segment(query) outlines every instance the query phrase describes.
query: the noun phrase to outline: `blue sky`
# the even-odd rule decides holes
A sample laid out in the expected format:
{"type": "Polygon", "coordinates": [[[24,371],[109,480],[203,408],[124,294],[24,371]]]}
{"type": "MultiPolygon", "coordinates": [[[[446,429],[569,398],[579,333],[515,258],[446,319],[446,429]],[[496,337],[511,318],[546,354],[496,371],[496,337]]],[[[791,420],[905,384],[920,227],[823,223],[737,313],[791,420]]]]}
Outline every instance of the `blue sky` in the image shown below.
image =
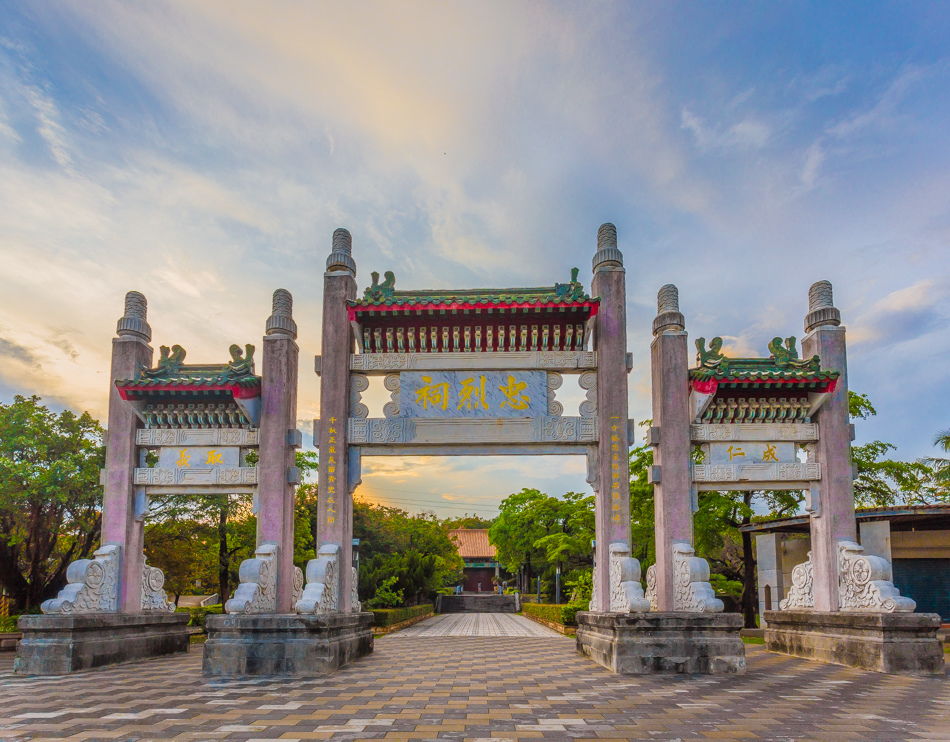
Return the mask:
{"type": "MultiPolygon", "coordinates": [[[[155,345],[181,343],[195,362],[224,360],[230,343],[258,342],[277,286],[293,291],[301,348],[300,420],[318,417],[319,381],[312,373],[312,356],[319,352],[322,270],[335,227],[351,229],[360,286],[368,285],[370,270],[394,270],[399,289],[553,284],[579,265],[586,286],[599,224],[615,222],[628,274],[631,415],[649,418],[649,339],[657,288],[676,282],[691,337],[722,335],[732,354],[762,355],[774,335],[801,337],[809,284],[829,278],[849,334],[851,388],[869,394],[880,415],[858,426],[858,442],[878,438],[894,442],[905,459],[929,454],[932,435],[950,425],[946,380],[950,373],[950,11],[941,3],[303,3],[192,2],[0,4],[0,399],[35,392],[52,404],[105,415],[110,341],[127,289],[146,293],[155,345]]],[[[407,506],[489,513],[502,497],[526,485],[555,493],[587,490],[580,459],[373,460],[364,473],[364,496],[407,506]]]]}

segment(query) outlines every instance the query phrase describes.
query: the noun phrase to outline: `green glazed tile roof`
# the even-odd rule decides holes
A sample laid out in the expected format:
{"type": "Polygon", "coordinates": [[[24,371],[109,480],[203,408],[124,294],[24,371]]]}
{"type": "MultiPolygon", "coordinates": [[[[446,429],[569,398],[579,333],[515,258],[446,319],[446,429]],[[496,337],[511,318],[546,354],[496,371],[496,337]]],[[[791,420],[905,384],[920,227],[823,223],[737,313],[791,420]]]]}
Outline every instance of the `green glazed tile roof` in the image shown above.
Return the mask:
{"type": "Polygon", "coordinates": [[[698,366],[689,370],[689,379],[699,381],[740,381],[752,380],[764,382],[833,381],[839,377],[839,371],[831,369],[822,369],[818,355],[808,359],[799,359],[794,337],[786,338],[783,345],[782,339],[777,337],[769,343],[770,356],[766,358],[728,358],[721,353],[722,339],[717,337],[711,341],[709,351],[705,347],[705,338],[700,338],[696,340],[698,366]]]}
{"type": "Polygon", "coordinates": [[[362,299],[348,302],[351,307],[415,306],[463,304],[497,305],[504,304],[564,304],[599,303],[599,299],[590,297],[576,279],[578,270],[574,268],[570,282],[549,287],[484,289],[399,291],[394,289],[395,279],[393,272],[386,272],[384,282],[380,285],[378,273],[373,273],[373,285],[367,288],[362,299]]]}
{"type": "Polygon", "coordinates": [[[170,349],[166,346],[160,347],[161,356],[157,367],[143,370],[135,379],[116,380],[116,385],[121,388],[145,389],[170,386],[182,386],[201,387],[229,385],[244,388],[252,388],[261,384],[261,377],[254,375],[254,346],[248,344],[243,352],[238,345],[231,345],[232,362],[222,364],[184,364],[185,350],[177,344],[170,349]]]}

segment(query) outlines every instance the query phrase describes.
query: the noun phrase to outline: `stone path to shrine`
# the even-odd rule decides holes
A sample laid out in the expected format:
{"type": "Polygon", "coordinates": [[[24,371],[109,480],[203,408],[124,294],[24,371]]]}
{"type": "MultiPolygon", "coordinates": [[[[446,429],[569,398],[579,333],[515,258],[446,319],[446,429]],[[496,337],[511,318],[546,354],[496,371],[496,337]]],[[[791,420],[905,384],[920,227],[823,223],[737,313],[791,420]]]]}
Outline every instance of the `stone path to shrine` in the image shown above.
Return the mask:
{"type": "Polygon", "coordinates": [[[0,653],[0,740],[137,740],[282,740],[445,739],[483,741],[536,739],[575,740],[822,740],[845,741],[950,740],[950,679],[889,676],[769,654],[758,646],[748,645],[748,672],[743,676],[629,677],[614,675],[577,654],[571,638],[441,636],[419,637],[391,635],[376,639],[376,651],[328,678],[308,680],[207,680],[202,677],[200,645],[187,655],[156,659],[58,678],[26,678],[12,675],[12,653],[0,653]]]}
{"type": "Polygon", "coordinates": [[[520,615],[499,613],[457,613],[440,615],[418,623],[392,635],[392,637],[408,638],[457,636],[480,637],[560,637],[559,633],[520,615]]]}

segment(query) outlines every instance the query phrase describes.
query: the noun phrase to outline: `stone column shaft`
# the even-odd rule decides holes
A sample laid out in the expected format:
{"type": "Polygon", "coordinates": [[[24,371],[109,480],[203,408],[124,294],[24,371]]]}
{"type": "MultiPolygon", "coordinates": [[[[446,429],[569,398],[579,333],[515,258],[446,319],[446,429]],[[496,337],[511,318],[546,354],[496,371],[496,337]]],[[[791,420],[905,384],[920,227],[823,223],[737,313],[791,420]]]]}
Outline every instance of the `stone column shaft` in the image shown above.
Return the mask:
{"type": "Polygon", "coordinates": [[[593,348],[597,353],[597,399],[598,433],[597,483],[595,489],[596,568],[596,585],[597,611],[610,611],[610,542],[622,541],[630,548],[629,472],[627,428],[628,408],[626,356],[626,310],[625,273],[613,225],[604,224],[598,232],[598,251],[595,259],[591,293],[602,300],[594,321],[593,348]]]}
{"type": "Polygon", "coordinates": [[[653,426],[659,428],[659,443],[654,448],[654,464],[659,466],[660,480],[654,487],[655,508],[656,580],[657,610],[674,611],[674,568],[672,547],[675,540],[693,542],[693,516],[690,492],[690,432],[687,334],[679,311],[677,298],[674,305],[660,307],[660,312],[654,322],[654,339],[651,346],[651,366],[653,426]]]}
{"type": "Polygon", "coordinates": [[[324,280],[321,368],[319,451],[318,547],[333,543],[340,547],[341,583],[340,612],[351,612],[352,569],[352,498],[349,488],[349,462],[347,436],[347,422],[349,415],[349,364],[354,345],[345,302],[356,298],[355,265],[350,257],[350,234],[338,229],[334,235],[334,253],[331,254],[324,280]]]}
{"type": "Polygon", "coordinates": [[[850,428],[846,371],[845,330],[839,327],[821,327],[802,341],[804,356],[820,355],[822,367],[839,370],[841,374],[836,389],[818,412],[816,421],[819,425],[819,439],[816,445],[816,459],[821,464],[820,513],[811,517],[811,536],[815,611],[835,611],[839,610],[838,591],[837,544],[840,539],[856,541],[856,532],[850,451],[850,428]]]}
{"type": "Polygon", "coordinates": [[[840,374],[835,390],[819,410],[814,421],[819,424],[819,439],[815,447],[817,461],[821,464],[820,513],[811,517],[811,541],[813,573],[814,607],[816,611],[839,611],[837,555],[838,540],[845,539],[854,542],[856,537],[851,459],[845,328],[840,326],[840,315],[831,302],[831,285],[827,282],[819,282],[812,286],[810,293],[810,312],[806,321],[806,335],[802,342],[803,357],[819,356],[822,368],[837,370],[840,374]]]}
{"type": "Polygon", "coordinates": [[[257,545],[267,542],[278,543],[277,598],[276,613],[290,613],[292,609],[293,589],[294,519],[295,485],[288,481],[288,474],[295,465],[295,450],[289,437],[296,428],[297,379],[299,349],[293,337],[283,334],[271,334],[263,338],[262,371],[262,405],[259,442],[257,545]]]}
{"type": "MultiPolygon", "coordinates": [[[[105,440],[106,448],[101,544],[114,543],[122,546],[122,564],[119,613],[138,613],[142,611],[142,577],[144,562],[144,522],[135,520],[135,489],[132,482],[133,470],[139,465],[135,431],[142,426],[131,405],[122,399],[114,383],[116,379],[132,379],[144,368],[150,368],[152,364],[153,350],[148,343],[151,334],[145,321],[145,299],[141,297],[141,321],[136,332],[123,329],[124,324],[139,318],[123,317],[119,324],[119,337],[114,338],[110,376],[108,426],[105,440]]],[[[129,315],[130,298],[135,292],[126,297],[126,315],[129,315]]]]}

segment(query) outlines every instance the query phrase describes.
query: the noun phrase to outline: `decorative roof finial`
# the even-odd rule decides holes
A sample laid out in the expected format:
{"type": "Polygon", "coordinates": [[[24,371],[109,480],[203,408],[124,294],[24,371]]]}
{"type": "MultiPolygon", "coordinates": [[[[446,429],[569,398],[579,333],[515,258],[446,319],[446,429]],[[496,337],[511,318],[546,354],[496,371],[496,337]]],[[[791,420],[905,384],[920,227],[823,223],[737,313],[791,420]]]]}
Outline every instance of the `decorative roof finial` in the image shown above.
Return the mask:
{"type": "Polygon", "coordinates": [[[623,264],[622,252],[617,248],[617,229],[612,223],[605,223],[598,229],[598,248],[593,259],[593,270],[612,268],[622,268],[623,264]]]}
{"type": "Polygon", "coordinates": [[[125,301],[125,311],[123,317],[117,322],[117,334],[121,337],[135,337],[149,342],[151,338],[151,329],[147,322],[147,302],[144,295],[136,291],[131,291],[126,294],[125,301]]]}
{"type": "Polygon", "coordinates": [[[326,267],[327,271],[349,271],[354,278],[356,274],[356,264],[352,257],[352,238],[347,229],[339,228],[333,232],[332,247],[332,251],[328,258],[326,267]]]}
{"type": "Polygon", "coordinates": [[[286,336],[296,340],[297,334],[297,326],[292,317],[293,300],[290,292],[284,289],[278,289],[273,293],[272,315],[267,319],[265,335],[275,335],[286,336]]]}
{"type": "Polygon", "coordinates": [[[672,284],[666,284],[660,288],[657,299],[658,311],[653,323],[653,332],[654,336],[666,333],[681,332],[685,331],[685,319],[679,308],[678,288],[672,284]]]}
{"type": "Polygon", "coordinates": [[[832,284],[826,280],[815,282],[809,289],[809,311],[805,319],[805,332],[809,333],[821,326],[839,326],[841,321],[840,312],[833,304],[833,291],[832,284]]]}

